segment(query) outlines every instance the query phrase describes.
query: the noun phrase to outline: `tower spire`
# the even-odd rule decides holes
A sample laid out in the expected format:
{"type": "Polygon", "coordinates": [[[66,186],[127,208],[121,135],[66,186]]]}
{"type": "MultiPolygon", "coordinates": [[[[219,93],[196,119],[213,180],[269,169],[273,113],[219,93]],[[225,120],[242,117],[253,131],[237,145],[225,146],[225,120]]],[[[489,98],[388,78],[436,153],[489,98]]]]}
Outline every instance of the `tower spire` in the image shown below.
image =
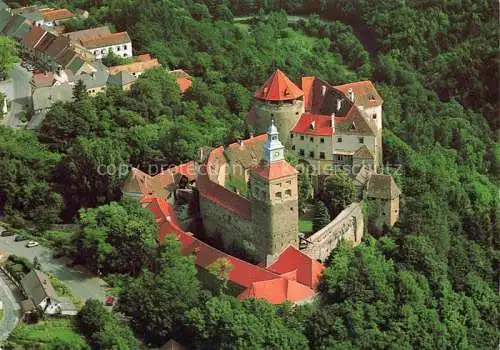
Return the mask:
{"type": "Polygon", "coordinates": [[[284,146],[280,141],[278,136],[279,134],[278,130],[274,123],[274,120],[272,120],[267,132],[268,136],[267,140],[264,145],[264,160],[269,164],[282,160],[284,160],[284,146]]]}

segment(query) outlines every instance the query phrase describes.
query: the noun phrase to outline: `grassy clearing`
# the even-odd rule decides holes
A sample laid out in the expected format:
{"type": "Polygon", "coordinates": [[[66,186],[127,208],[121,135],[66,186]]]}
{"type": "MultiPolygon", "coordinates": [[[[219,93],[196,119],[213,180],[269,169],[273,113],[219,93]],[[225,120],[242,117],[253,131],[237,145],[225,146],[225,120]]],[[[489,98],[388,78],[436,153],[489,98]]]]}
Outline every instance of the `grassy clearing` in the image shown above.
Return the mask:
{"type": "Polygon", "coordinates": [[[299,232],[306,233],[312,233],[313,231],[313,225],[312,221],[308,220],[299,220],[299,232]]]}
{"type": "Polygon", "coordinates": [[[14,348],[29,349],[37,348],[44,349],[52,349],[56,348],[61,349],[90,349],[82,336],[76,332],[72,319],[60,318],[43,320],[35,324],[29,324],[19,323],[10,336],[7,343],[14,348]]]}

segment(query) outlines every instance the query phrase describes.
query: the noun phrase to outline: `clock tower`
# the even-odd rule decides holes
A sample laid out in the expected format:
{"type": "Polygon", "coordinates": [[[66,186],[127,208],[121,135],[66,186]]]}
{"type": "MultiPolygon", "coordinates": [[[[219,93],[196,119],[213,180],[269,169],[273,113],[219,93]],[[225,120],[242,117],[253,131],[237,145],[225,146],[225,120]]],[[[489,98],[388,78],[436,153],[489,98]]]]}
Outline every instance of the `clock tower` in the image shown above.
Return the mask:
{"type": "Polygon", "coordinates": [[[259,166],[253,169],[250,174],[250,197],[252,204],[252,218],[254,241],[261,261],[268,261],[281,252],[290,244],[298,247],[298,191],[297,170],[286,161],[284,155],[284,147],[279,138],[279,133],[273,121],[267,132],[268,138],[264,145],[264,156],[259,166]]]}

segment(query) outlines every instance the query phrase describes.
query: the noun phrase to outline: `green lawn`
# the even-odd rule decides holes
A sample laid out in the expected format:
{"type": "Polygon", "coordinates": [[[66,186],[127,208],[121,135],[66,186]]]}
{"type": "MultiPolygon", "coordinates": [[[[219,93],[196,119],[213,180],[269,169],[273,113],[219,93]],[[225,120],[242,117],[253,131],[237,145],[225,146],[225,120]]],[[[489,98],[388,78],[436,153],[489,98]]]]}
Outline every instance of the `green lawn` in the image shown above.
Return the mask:
{"type": "Polygon", "coordinates": [[[299,232],[306,233],[312,233],[313,231],[313,226],[312,221],[308,220],[299,220],[299,232]]]}
{"type": "Polygon", "coordinates": [[[83,337],[76,332],[71,319],[60,319],[53,319],[39,322],[35,324],[29,324],[19,323],[10,336],[8,340],[10,344],[17,345],[21,348],[26,349],[34,348],[51,349],[56,347],[60,348],[77,349],[90,349],[83,337]]]}

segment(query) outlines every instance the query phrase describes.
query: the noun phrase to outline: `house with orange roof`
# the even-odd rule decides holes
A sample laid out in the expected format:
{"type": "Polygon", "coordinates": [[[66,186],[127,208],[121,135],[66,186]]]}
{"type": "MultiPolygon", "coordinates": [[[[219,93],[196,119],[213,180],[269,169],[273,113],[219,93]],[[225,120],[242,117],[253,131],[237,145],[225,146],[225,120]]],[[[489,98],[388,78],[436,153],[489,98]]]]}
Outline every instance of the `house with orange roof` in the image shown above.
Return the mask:
{"type": "Polygon", "coordinates": [[[128,64],[125,64],[117,66],[113,66],[108,68],[110,74],[116,74],[120,73],[125,72],[134,76],[134,77],[138,77],[147,70],[155,68],[161,67],[161,65],[158,61],[158,59],[154,59],[147,55],[151,59],[144,59],[146,55],[143,55],[140,59],[128,64]]]}
{"type": "Polygon", "coordinates": [[[181,91],[181,93],[185,93],[191,86],[192,84],[192,80],[191,76],[181,69],[175,69],[177,70],[172,70],[168,73],[174,76],[175,76],[177,84],[178,84],[181,91]]]}
{"type": "Polygon", "coordinates": [[[50,27],[54,27],[65,21],[75,18],[76,16],[74,13],[67,9],[47,9],[39,11],[39,12],[43,18],[43,25],[50,27]]]}

